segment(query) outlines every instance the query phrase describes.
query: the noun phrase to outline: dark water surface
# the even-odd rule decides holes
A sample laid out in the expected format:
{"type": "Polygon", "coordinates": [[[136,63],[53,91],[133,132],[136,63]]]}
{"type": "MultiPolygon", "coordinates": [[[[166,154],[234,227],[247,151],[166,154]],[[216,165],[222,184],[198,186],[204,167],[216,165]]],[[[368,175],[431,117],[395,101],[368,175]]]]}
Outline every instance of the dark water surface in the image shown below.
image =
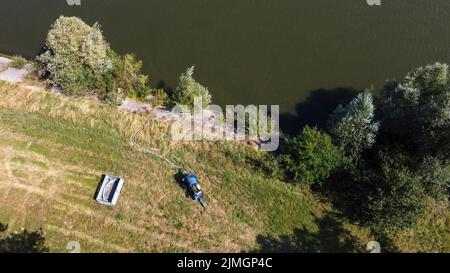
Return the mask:
{"type": "Polygon", "coordinates": [[[81,7],[69,7],[65,0],[0,0],[0,52],[20,54],[30,57],[40,50],[50,24],[61,15],[76,15],[91,24],[97,21],[102,25],[106,38],[119,53],[133,52],[142,59],[154,85],[164,83],[168,86],[174,86],[179,75],[188,65],[197,65],[196,78],[210,88],[214,96],[214,102],[221,104],[280,104],[285,124],[306,122],[319,123],[338,102],[344,101],[351,92],[350,88],[358,89],[372,86],[381,86],[387,78],[398,78],[414,67],[437,61],[450,62],[450,0],[383,0],[380,7],[368,6],[365,0],[120,0],[82,0],[81,7]]]}

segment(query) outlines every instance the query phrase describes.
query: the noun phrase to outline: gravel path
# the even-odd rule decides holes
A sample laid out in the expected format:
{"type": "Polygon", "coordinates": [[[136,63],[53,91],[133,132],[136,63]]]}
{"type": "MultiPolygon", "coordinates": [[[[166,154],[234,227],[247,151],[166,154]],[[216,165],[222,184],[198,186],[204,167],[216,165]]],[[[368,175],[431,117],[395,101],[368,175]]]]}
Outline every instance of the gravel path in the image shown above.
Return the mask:
{"type": "Polygon", "coordinates": [[[234,131],[234,126],[233,128],[220,125],[215,122],[215,117],[213,112],[205,110],[200,114],[194,115],[187,115],[182,117],[172,112],[171,110],[159,108],[153,108],[151,104],[139,102],[131,99],[127,97],[119,108],[120,109],[134,113],[143,112],[151,113],[154,117],[156,119],[171,123],[176,121],[180,122],[188,127],[195,122],[200,128],[196,127],[202,130],[204,134],[219,136],[222,138],[225,134],[233,139],[237,139],[238,135],[234,131]]]}
{"type": "Polygon", "coordinates": [[[135,112],[147,112],[151,111],[152,107],[150,104],[142,103],[138,102],[128,98],[127,97],[119,107],[119,109],[128,110],[126,111],[135,112]]]}

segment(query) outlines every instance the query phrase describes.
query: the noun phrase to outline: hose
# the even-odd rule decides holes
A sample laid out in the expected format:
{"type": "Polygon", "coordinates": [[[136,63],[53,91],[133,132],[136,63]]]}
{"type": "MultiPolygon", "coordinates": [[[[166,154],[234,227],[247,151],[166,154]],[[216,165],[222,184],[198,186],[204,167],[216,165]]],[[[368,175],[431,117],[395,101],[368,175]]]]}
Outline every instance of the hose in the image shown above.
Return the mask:
{"type": "Polygon", "coordinates": [[[174,162],[167,158],[157,153],[151,151],[143,147],[138,144],[136,139],[138,134],[141,132],[148,123],[150,120],[149,118],[143,125],[143,126],[132,135],[131,140],[132,145],[133,145],[139,150],[145,153],[147,153],[157,158],[162,160],[168,164],[171,167],[180,171],[184,170],[183,169],[183,167],[176,164],[174,162]]]}
{"type": "MultiPolygon", "coordinates": [[[[184,168],[183,167],[178,165],[169,159],[157,153],[151,151],[143,147],[138,144],[136,139],[138,134],[143,130],[150,120],[151,119],[148,119],[139,130],[138,130],[132,135],[131,140],[132,145],[133,145],[139,150],[145,153],[147,153],[166,162],[169,166],[177,170],[182,173],[184,172],[184,168]]],[[[203,199],[200,196],[199,201],[205,210],[206,210],[207,206],[203,199]]]]}

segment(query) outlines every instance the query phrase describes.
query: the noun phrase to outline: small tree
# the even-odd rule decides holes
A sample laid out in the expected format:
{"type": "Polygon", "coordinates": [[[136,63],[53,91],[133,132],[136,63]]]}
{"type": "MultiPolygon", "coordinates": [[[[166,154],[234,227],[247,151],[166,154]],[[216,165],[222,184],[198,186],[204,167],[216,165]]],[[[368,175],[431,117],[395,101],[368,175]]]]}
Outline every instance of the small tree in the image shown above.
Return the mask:
{"type": "Polygon", "coordinates": [[[54,56],[69,56],[73,57],[83,64],[101,73],[106,71],[111,68],[111,61],[108,55],[109,45],[104,38],[99,24],[95,23],[92,27],[83,22],[82,20],[76,17],[68,17],[61,16],[51,27],[47,35],[46,44],[47,51],[54,56]]]}
{"type": "Polygon", "coordinates": [[[182,74],[180,76],[178,85],[174,93],[174,98],[177,104],[191,106],[193,106],[195,97],[201,97],[203,106],[205,107],[211,103],[212,97],[208,89],[196,81],[193,77],[195,66],[186,69],[186,71],[182,74]]]}
{"type": "Polygon", "coordinates": [[[277,160],[280,167],[281,171],[287,179],[308,184],[322,184],[340,165],[341,159],[341,155],[337,148],[333,144],[330,136],[316,129],[306,126],[301,134],[295,138],[287,142],[286,146],[286,150],[277,160]]]}
{"type": "Polygon", "coordinates": [[[98,83],[106,73],[112,69],[113,64],[110,55],[110,49],[108,44],[104,39],[99,25],[89,26],[80,19],[75,17],[67,17],[61,16],[51,27],[46,39],[45,52],[37,57],[41,72],[53,84],[62,87],[64,91],[70,94],[81,95],[95,91],[99,84],[98,83]]]}
{"type": "Polygon", "coordinates": [[[379,127],[379,123],[374,121],[375,108],[373,102],[373,98],[370,92],[367,90],[359,94],[345,107],[341,105],[331,114],[329,122],[329,131],[336,145],[342,150],[344,154],[350,161],[354,163],[358,161],[363,151],[369,148],[374,144],[379,127]]]}
{"type": "Polygon", "coordinates": [[[123,91],[126,95],[136,97],[142,99],[146,97],[151,94],[152,90],[148,85],[149,77],[140,73],[143,66],[143,61],[137,60],[135,56],[131,54],[125,54],[124,56],[116,58],[115,76],[116,78],[116,87],[123,91]]]}

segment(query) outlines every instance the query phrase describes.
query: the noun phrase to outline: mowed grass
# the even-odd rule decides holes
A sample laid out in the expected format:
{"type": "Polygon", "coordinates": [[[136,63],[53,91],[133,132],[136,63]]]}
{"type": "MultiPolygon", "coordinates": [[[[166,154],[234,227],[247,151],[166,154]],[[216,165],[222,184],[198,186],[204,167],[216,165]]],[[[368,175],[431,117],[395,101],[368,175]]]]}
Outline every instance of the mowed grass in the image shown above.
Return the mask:
{"type": "MultiPolygon", "coordinates": [[[[0,82],[0,223],[9,224],[8,232],[42,228],[45,232],[46,245],[54,252],[66,252],[68,242],[79,241],[83,252],[194,252],[297,251],[356,252],[363,251],[367,242],[374,239],[367,230],[348,223],[333,210],[327,201],[315,195],[307,188],[266,178],[251,162],[264,160],[264,155],[248,146],[237,143],[210,142],[176,143],[171,141],[169,124],[156,121],[147,122],[148,116],[128,113],[87,99],[74,99],[43,91],[32,91],[0,82]],[[139,136],[140,144],[173,159],[198,176],[206,193],[207,210],[203,211],[199,204],[187,197],[175,179],[176,172],[162,162],[133,148],[129,138],[144,124],[145,128],[139,136]],[[117,206],[113,208],[101,206],[92,199],[101,175],[106,174],[123,176],[125,184],[117,206]]],[[[399,251],[448,251],[448,212],[440,212],[439,217],[425,218],[416,230],[421,242],[417,243],[416,233],[404,233],[395,243],[399,251]],[[430,233],[428,227],[432,222],[434,227],[430,233]],[[434,245],[426,244],[429,240],[436,241],[434,245]]]]}

